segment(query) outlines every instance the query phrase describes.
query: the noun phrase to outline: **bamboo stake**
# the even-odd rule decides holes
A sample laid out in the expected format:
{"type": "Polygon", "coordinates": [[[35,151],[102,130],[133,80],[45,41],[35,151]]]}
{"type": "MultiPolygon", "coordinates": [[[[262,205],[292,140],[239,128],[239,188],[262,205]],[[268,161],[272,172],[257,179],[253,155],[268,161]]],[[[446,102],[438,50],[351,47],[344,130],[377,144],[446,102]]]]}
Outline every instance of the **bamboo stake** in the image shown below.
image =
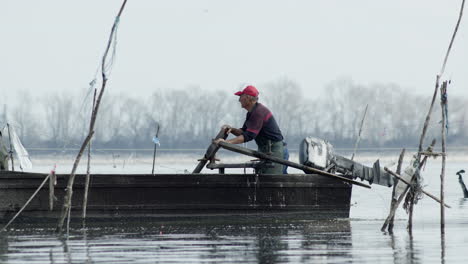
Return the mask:
{"type": "MultiPolygon", "coordinates": [[[[429,112],[426,118],[426,121],[424,125],[423,132],[420,139],[419,151],[422,151],[422,145],[426,131],[428,123],[429,123],[430,117],[439,86],[439,82],[441,77],[444,73],[447,61],[453,44],[460,24],[463,13],[464,6],[465,0],[462,0],[462,2],[457,23],[456,25],[443,62],[440,72],[436,78],[436,85],[429,112]]],[[[409,217],[408,228],[410,232],[412,228],[412,221],[414,202],[414,198],[413,196],[410,202],[409,213],[409,217]]],[[[418,152],[418,159],[419,161],[422,155],[418,152]]]]}
{"type": "MultiPolygon", "coordinates": [[[[444,154],[442,157],[442,161],[441,184],[441,196],[442,202],[444,198],[443,193],[444,184],[445,164],[446,159],[445,152],[445,118],[446,118],[443,107],[442,109],[442,115],[443,119],[442,126],[442,149],[443,147],[442,153],[444,154]]],[[[460,8],[459,15],[449,46],[441,69],[441,76],[444,72],[448,57],[451,49],[455,39],[462,17],[464,8],[465,0],[463,0],[460,8]]],[[[445,219],[444,208],[445,207],[441,206],[441,234],[444,235],[445,219]]],[[[441,89],[441,94],[443,90],[446,94],[447,82],[444,82],[443,86],[441,89]]],[[[441,96],[441,104],[447,104],[443,102],[443,97],[441,96]]]]}
{"type": "Polygon", "coordinates": [[[84,141],[76,158],[69,179],[67,186],[67,192],[65,197],[61,215],[57,228],[57,231],[62,232],[62,230],[65,218],[70,214],[71,205],[73,190],[73,185],[75,177],[75,173],[81,158],[83,152],[86,147],[89,143],[94,133],[94,127],[97,115],[102,97],[106,86],[107,80],[105,65],[106,60],[119,19],[127,1],[128,0],[124,0],[124,1],[118,14],[113,25],[106,49],[102,59],[101,70],[102,80],[102,84],[95,107],[92,113],[92,117],[90,123],[89,133],[84,141]]]}
{"type": "Polygon", "coordinates": [[[444,72],[446,64],[448,60],[449,54],[451,50],[453,44],[459,27],[463,14],[465,0],[462,0],[462,3],[460,8],[459,15],[456,26],[453,33],[449,46],[447,50],[439,76],[442,76],[444,72]]]}
{"type": "MultiPolygon", "coordinates": [[[[88,147],[88,151],[87,168],[87,172],[85,182],[85,188],[84,192],[82,217],[84,220],[86,217],[87,206],[89,189],[90,181],[90,170],[91,150],[91,142],[90,140],[88,147]]],[[[96,101],[96,95],[97,91],[98,90],[94,89],[94,92],[92,109],[94,109],[96,101]]]]}
{"type": "Polygon", "coordinates": [[[422,147],[426,132],[430,121],[431,115],[435,100],[437,96],[437,92],[439,87],[439,83],[440,75],[437,75],[436,80],[435,88],[434,91],[430,107],[427,115],[425,121],[420,139],[418,150],[418,160],[420,160],[421,154],[422,150],[423,151],[422,147]]]}
{"type": "Polygon", "coordinates": [[[354,157],[358,147],[359,141],[360,143],[361,134],[362,130],[366,115],[368,107],[368,104],[367,104],[364,112],[363,117],[361,121],[360,128],[357,139],[355,143],[355,144],[352,156],[351,155],[351,159],[352,161],[354,157]]]}
{"type": "MultiPolygon", "coordinates": [[[[417,160],[420,161],[421,159],[422,146],[429,123],[431,116],[432,111],[439,87],[440,75],[436,75],[436,82],[434,91],[430,107],[427,115],[425,121],[422,133],[420,139],[417,157],[417,160]]],[[[407,228],[410,233],[412,232],[412,224],[413,214],[414,204],[415,200],[413,199],[416,197],[412,196],[409,204],[409,208],[408,211],[409,215],[408,224],[407,228]]],[[[416,183],[417,179],[417,177],[413,177],[412,179],[412,183],[416,183]]],[[[410,185],[408,185],[408,188],[410,188],[410,185]]]]}
{"type": "Polygon", "coordinates": [[[13,145],[11,140],[11,136],[10,127],[9,123],[7,123],[8,133],[9,137],[10,149],[10,155],[12,166],[12,171],[15,171],[14,166],[13,148],[13,145]]]}
{"type": "Polygon", "coordinates": [[[53,209],[55,196],[54,195],[55,184],[56,180],[55,169],[52,171],[51,172],[51,176],[49,180],[49,210],[52,211],[53,209]]]}
{"type": "MultiPolygon", "coordinates": [[[[154,148],[153,159],[152,172],[153,177],[154,175],[155,159],[156,157],[157,145],[158,144],[154,143],[154,148]]],[[[160,127],[158,122],[157,131],[155,136],[158,140],[158,137],[160,127]]]]}
{"type": "Polygon", "coordinates": [[[90,181],[90,168],[91,150],[91,141],[88,146],[88,153],[87,168],[87,172],[85,180],[85,185],[82,209],[82,218],[85,219],[86,217],[87,206],[88,200],[89,189],[90,181]]]}
{"type": "MultiPolygon", "coordinates": [[[[397,167],[396,173],[400,175],[405,152],[405,148],[403,148],[401,153],[400,154],[397,167]]],[[[396,184],[397,186],[398,181],[397,179],[394,183],[392,193],[391,203],[390,208],[392,208],[396,205],[397,201],[394,196],[395,196],[396,184]]],[[[388,226],[388,230],[390,233],[393,232],[394,222],[394,214],[390,219],[388,226]]]]}
{"type": "MultiPolygon", "coordinates": [[[[448,48],[440,71],[436,78],[436,85],[433,96],[431,104],[428,115],[427,115],[422,134],[420,140],[419,148],[419,152],[423,151],[422,150],[422,146],[425,135],[430,118],[430,117],[437,93],[439,86],[440,77],[444,74],[446,64],[453,44],[455,39],[456,34],[458,30],[463,13],[464,6],[465,0],[463,0],[462,3],[459,14],[459,17],[454,31],[448,48]]],[[[414,202],[414,198],[413,196],[410,202],[408,228],[411,232],[412,226],[412,221],[414,202]]],[[[418,153],[418,160],[422,159],[421,158],[421,153],[418,153]]]]}
{"type": "MultiPolygon", "coordinates": [[[[463,13],[465,0],[462,0],[462,4],[460,9],[459,16],[458,20],[451,39],[448,49],[444,58],[443,65],[442,65],[440,73],[436,76],[436,83],[434,92],[428,114],[427,114],[422,133],[420,138],[419,147],[419,152],[422,152],[422,147],[424,139],[430,119],[430,118],[437,93],[439,88],[439,84],[440,78],[444,73],[444,72],[448,58],[458,30],[461,20],[463,13]]],[[[420,158],[420,154],[418,154],[418,158],[420,158]]]]}
{"type": "MultiPolygon", "coordinates": [[[[441,179],[440,190],[441,204],[443,204],[444,200],[444,178],[445,174],[446,152],[446,118],[447,118],[445,109],[447,108],[447,81],[444,81],[441,88],[441,95],[442,129],[442,166],[440,178],[441,179]]],[[[440,211],[441,217],[441,233],[444,234],[445,232],[445,215],[444,206],[441,205],[440,211]]]]}
{"type": "MultiPolygon", "coordinates": [[[[411,198],[409,205],[409,210],[408,208],[409,214],[407,229],[410,232],[408,233],[412,233],[412,226],[413,218],[413,214],[415,199],[414,194],[411,198]]],[[[416,184],[417,182],[417,177],[413,177],[412,180],[412,184],[416,184]]],[[[411,185],[408,185],[410,188],[409,190],[411,191],[411,185]]]]}
{"type": "MultiPolygon", "coordinates": [[[[393,208],[391,208],[390,212],[383,225],[381,228],[382,233],[386,228],[390,221],[394,216],[398,207],[403,200],[406,194],[410,187],[408,184],[396,202],[393,208]]],[[[427,150],[428,151],[432,151],[432,150],[436,143],[436,141],[434,138],[427,150]]],[[[427,156],[425,156],[419,165],[418,170],[420,170],[427,160],[427,156]]],[[[411,181],[417,176],[413,175],[411,181]]]]}

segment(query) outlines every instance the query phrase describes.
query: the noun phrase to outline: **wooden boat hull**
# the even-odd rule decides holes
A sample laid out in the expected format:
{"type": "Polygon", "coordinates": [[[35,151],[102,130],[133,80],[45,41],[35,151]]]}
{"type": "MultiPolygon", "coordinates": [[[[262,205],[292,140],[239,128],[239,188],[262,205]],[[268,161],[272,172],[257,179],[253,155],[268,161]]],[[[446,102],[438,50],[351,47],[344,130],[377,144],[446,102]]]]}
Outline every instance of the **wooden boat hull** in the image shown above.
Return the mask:
{"type": "MultiPolygon", "coordinates": [[[[242,215],[283,216],[298,216],[310,218],[322,218],[349,217],[351,190],[351,185],[337,180],[310,174],[268,175],[240,174],[159,174],[155,175],[141,174],[94,174],[91,178],[87,210],[87,218],[142,217],[207,216],[242,215]]],[[[0,172],[0,219],[7,222],[27,201],[45,178],[47,174],[14,172],[0,172]]],[[[59,174],[54,189],[55,200],[53,210],[49,210],[49,183],[45,185],[21,214],[22,218],[35,218],[46,219],[59,217],[69,175],[59,174]]],[[[73,195],[72,213],[75,217],[81,215],[84,189],[85,175],[78,174],[75,179],[73,195]]]]}

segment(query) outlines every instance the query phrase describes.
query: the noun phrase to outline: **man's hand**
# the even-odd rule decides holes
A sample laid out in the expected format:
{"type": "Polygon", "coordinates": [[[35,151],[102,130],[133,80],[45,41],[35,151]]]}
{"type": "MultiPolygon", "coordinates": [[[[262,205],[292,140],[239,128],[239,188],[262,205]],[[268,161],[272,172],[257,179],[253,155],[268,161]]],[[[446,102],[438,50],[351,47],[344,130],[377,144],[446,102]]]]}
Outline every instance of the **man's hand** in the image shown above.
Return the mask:
{"type": "Polygon", "coordinates": [[[213,139],[212,143],[217,144],[215,145],[219,145],[219,142],[223,142],[227,141],[222,138],[218,138],[220,139],[213,139]]]}
{"type": "Polygon", "coordinates": [[[231,133],[232,127],[229,125],[226,124],[222,126],[221,129],[222,130],[224,130],[226,134],[227,134],[231,133]]]}

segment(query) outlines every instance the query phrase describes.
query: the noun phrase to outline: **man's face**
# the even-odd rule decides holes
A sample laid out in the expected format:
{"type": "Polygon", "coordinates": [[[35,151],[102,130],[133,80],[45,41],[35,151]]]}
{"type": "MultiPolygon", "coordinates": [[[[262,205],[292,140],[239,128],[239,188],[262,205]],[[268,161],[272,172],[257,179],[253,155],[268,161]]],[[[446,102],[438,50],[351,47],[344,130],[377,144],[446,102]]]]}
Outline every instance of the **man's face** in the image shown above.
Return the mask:
{"type": "Polygon", "coordinates": [[[240,94],[239,101],[240,103],[242,108],[248,109],[245,107],[247,107],[249,103],[248,96],[244,94],[242,94],[241,96],[240,94]]]}

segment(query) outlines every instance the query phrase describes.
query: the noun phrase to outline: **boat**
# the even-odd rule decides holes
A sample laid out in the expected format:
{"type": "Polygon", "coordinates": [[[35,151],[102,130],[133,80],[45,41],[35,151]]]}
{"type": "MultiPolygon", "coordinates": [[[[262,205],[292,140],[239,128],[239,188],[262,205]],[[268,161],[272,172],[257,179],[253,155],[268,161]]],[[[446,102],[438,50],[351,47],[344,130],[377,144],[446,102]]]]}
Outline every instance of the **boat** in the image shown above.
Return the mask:
{"type": "MultiPolygon", "coordinates": [[[[221,215],[264,215],[287,216],[302,215],[312,217],[349,217],[350,201],[352,188],[350,184],[318,175],[306,174],[271,175],[244,174],[95,174],[91,176],[92,181],[88,199],[86,218],[144,217],[210,216],[221,215]]],[[[32,195],[48,174],[22,172],[2,171],[0,175],[0,216],[3,221],[8,220],[16,214],[32,195]]],[[[44,186],[21,214],[21,218],[59,218],[69,174],[57,174],[55,184],[52,191],[54,198],[50,198],[50,189],[44,186]],[[54,206],[50,209],[50,199],[53,199],[54,206]]],[[[72,215],[81,216],[86,174],[77,174],[73,190],[72,215]]]]}
{"type": "MultiPolygon", "coordinates": [[[[321,170],[325,166],[330,167],[330,163],[339,164],[337,156],[332,156],[329,142],[308,138],[302,145],[301,164],[277,158],[249,149],[223,142],[218,145],[211,144],[204,157],[192,173],[178,174],[92,174],[85,219],[167,217],[224,217],[228,215],[275,217],[328,218],[349,218],[352,185],[369,186],[353,180],[353,175],[348,173],[339,175],[321,170]],[[306,173],[291,174],[225,173],[225,168],[252,167],[267,166],[269,162],[275,162],[301,169],[306,173]],[[214,155],[220,147],[260,159],[249,164],[217,164],[214,155]],[[199,173],[204,166],[211,169],[218,169],[219,173],[199,173]]],[[[42,187],[20,214],[21,219],[56,219],[60,216],[67,185],[70,174],[53,174],[11,171],[0,171],[0,217],[2,221],[8,221],[26,204],[40,186],[45,185],[46,179],[49,187],[42,187]]],[[[73,185],[72,217],[79,217],[82,213],[86,174],[77,174],[73,185]]],[[[367,178],[375,171],[374,167],[370,172],[364,173],[367,178]]],[[[380,181],[388,185],[388,181],[381,181],[385,177],[379,176],[380,181]]]]}

